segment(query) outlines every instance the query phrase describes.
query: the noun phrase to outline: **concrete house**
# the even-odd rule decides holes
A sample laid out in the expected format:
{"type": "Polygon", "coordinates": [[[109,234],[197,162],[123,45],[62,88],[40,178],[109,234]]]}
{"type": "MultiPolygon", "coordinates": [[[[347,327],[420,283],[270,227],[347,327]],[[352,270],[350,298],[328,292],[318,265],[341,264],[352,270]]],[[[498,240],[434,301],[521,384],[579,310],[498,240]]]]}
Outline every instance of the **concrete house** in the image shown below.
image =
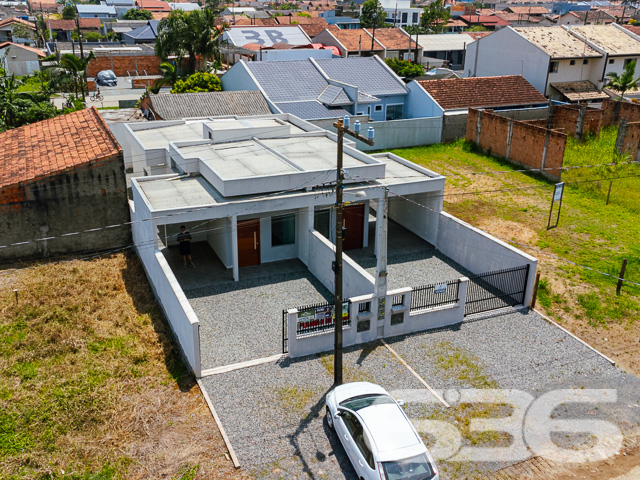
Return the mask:
{"type": "MultiPolygon", "coordinates": [[[[333,340],[330,322],[321,330],[313,328],[319,324],[293,307],[328,300],[334,286],[331,265],[335,255],[335,199],[332,184],[336,176],[336,136],[293,116],[286,114],[267,116],[126,124],[125,155],[137,157],[148,167],[163,161],[168,169],[155,175],[132,179],[131,219],[134,242],[156,296],[168,319],[189,367],[198,378],[214,372],[217,367],[287,353],[294,357],[330,350],[333,340]],[[195,268],[186,268],[175,246],[180,224],[192,234],[195,268]],[[202,307],[201,298],[209,305],[251,303],[256,313],[233,318],[233,328],[226,328],[229,309],[202,307]],[[251,345],[251,350],[232,348],[239,343],[251,345]],[[311,325],[313,335],[304,334],[311,325]]],[[[469,275],[503,269],[492,276],[513,275],[508,295],[488,294],[499,307],[529,304],[537,260],[441,211],[445,177],[389,153],[369,155],[356,149],[351,141],[345,139],[343,154],[345,174],[344,244],[343,267],[346,322],[344,333],[344,346],[462,322],[464,315],[483,310],[466,307],[467,289],[480,285],[469,275]],[[438,262],[440,273],[428,278],[428,262],[438,262]],[[422,299],[420,292],[435,290],[433,303],[422,299]],[[407,272],[418,274],[407,286],[407,272]],[[418,260],[407,262],[407,254],[418,260]]]]}
{"type": "Polygon", "coordinates": [[[275,62],[240,62],[230,69],[221,79],[224,90],[261,90],[274,113],[291,113],[305,120],[342,117],[346,114],[367,115],[374,120],[382,121],[406,118],[406,107],[409,92],[404,83],[380,58],[375,56],[366,58],[360,57],[275,62]]]}
{"type": "Polygon", "coordinates": [[[546,98],[521,76],[499,76],[495,77],[476,77],[421,81],[412,81],[407,86],[411,92],[411,102],[409,102],[409,117],[416,118],[421,116],[428,117],[441,117],[443,122],[443,133],[442,142],[451,141],[465,136],[469,108],[482,108],[506,111],[520,119],[536,119],[543,118],[547,110],[548,102],[546,98]]]}
{"type": "Polygon", "coordinates": [[[0,169],[0,226],[3,244],[21,243],[0,250],[0,259],[32,258],[53,255],[118,248],[130,242],[130,227],[122,224],[130,220],[127,205],[127,189],[122,150],[96,109],[89,108],[0,133],[0,163],[4,168],[0,169]],[[114,228],[103,228],[110,225],[114,228]]]}
{"type": "Polygon", "coordinates": [[[429,35],[419,35],[418,42],[423,52],[421,59],[421,63],[430,67],[439,67],[445,65],[454,70],[460,70],[463,66],[465,53],[467,46],[474,42],[474,38],[466,34],[459,34],[455,35],[449,34],[433,34],[429,35]]]}
{"type": "Polygon", "coordinates": [[[21,44],[34,42],[29,38],[21,38],[14,36],[12,30],[14,25],[19,24],[26,27],[35,32],[35,25],[32,23],[22,19],[14,17],[11,17],[0,20],[0,42],[6,42],[21,43],[21,44]]]}
{"type": "Polygon", "coordinates": [[[40,60],[46,56],[43,50],[22,45],[10,42],[2,42],[0,45],[0,66],[10,75],[18,75],[20,76],[29,75],[40,71],[40,60]]]}
{"type": "Polygon", "coordinates": [[[115,6],[101,5],[77,4],[76,8],[79,18],[92,18],[109,19],[113,19],[117,18],[117,12],[115,6]]]}
{"type": "Polygon", "coordinates": [[[514,75],[521,75],[539,91],[546,96],[553,96],[551,84],[589,80],[596,91],[602,79],[604,69],[604,55],[562,27],[507,27],[478,40],[467,47],[464,70],[466,76],[471,77],[514,75]]]}
{"type": "Polygon", "coordinates": [[[145,25],[129,31],[122,34],[122,40],[126,45],[145,44],[154,44],[158,35],[158,28],[159,20],[149,20],[145,25]]]}
{"type": "MultiPolygon", "coordinates": [[[[47,25],[51,32],[56,34],[56,40],[60,42],[70,42],[72,39],[72,34],[77,31],[77,28],[75,20],[65,20],[47,19],[47,25]]],[[[99,33],[103,33],[103,24],[99,18],[80,18],[78,22],[82,33],[92,32],[99,33]]]]}

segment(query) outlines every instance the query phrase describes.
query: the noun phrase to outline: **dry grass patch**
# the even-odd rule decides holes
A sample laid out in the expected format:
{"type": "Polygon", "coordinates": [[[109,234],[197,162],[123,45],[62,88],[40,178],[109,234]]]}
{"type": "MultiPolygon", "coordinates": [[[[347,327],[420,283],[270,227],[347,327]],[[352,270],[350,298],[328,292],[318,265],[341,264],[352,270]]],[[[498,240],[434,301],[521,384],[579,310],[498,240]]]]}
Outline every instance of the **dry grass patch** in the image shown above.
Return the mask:
{"type": "Polygon", "coordinates": [[[134,254],[119,254],[89,261],[67,261],[2,272],[3,282],[0,297],[0,478],[73,478],[238,478],[226,456],[225,447],[192,375],[186,369],[173,342],[165,319],[156,304],[139,261],[134,254]],[[17,303],[11,288],[20,290],[17,303]]]}

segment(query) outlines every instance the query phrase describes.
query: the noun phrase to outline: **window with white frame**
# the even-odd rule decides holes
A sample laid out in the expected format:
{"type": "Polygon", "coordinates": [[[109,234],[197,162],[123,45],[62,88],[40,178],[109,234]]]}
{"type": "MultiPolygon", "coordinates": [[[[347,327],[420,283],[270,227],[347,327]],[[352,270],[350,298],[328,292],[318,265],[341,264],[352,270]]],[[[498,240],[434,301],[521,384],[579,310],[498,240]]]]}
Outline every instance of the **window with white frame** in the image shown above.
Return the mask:
{"type": "Polygon", "coordinates": [[[398,104],[394,105],[387,105],[386,112],[386,120],[391,120],[402,119],[403,115],[403,104],[398,104]]]}

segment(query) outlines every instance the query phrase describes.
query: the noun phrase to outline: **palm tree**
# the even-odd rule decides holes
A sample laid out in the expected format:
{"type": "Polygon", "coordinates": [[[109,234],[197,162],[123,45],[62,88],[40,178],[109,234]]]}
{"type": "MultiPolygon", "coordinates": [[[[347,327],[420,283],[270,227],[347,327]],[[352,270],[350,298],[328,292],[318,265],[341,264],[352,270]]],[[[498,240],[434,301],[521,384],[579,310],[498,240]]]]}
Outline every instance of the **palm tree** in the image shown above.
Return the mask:
{"type": "Polygon", "coordinates": [[[179,79],[178,71],[175,66],[171,63],[167,62],[162,62],[158,68],[161,74],[161,78],[155,81],[153,85],[150,88],[151,93],[157,94],[162,86],[169,85],[173,85],[179,79]]]}
{"type": "Polygon", "coordinates": [[[636,88],[639,81],[640,81],[640,77],[634,79],[636,63],[636,61],[632,61],[626,64],[621,75],[615,72],[609,72],[606,76],[609,80],[608,87],[616,92],[620,93],[619,101],[623,100],[626,91],[636,88]]]}
{"type": "Polygon", "coordinates": [[[82,60],[74,55],[69,53],[61,55],[60,59],[57,64],[47,68],[53,76],[53,83],[59,85],[64,82],[69,82],[73,84],[75,97],[77,97],[79,90],[82,96],[83,102],[86,100],[86,70],[91,59],[96,59],[92,50],[89,55],[82,60]]]}
{"type": "Polygon", "coordinates": [[[188,55],[188,61],[184,73],[189,75],[195,72],[197,67],[197,57],[199,56],[203,58],[202,68],[206,68],[206,58],[219,58],[219,41],[223,28],[215,25],[215,14],[208,10],[185,12],[178,10],[173,10],[168,17],[160,21],[155,47],[156,54],[165,61],[172,55],[176,56],[176,63],[180,68],[183,64],[183,58],[188,55]]]}
{"type": "Polygon", "coordinates": [[[24,83],[20,80],[16,79],[15,75],[10,75],[12,76],[0,78],[0,122],[5,129],[16,127],[16,118],[22,107],[17,101],[18,99],[35,100],[31,94],[24,92],[18,92],[18,88],[24,83]]]}

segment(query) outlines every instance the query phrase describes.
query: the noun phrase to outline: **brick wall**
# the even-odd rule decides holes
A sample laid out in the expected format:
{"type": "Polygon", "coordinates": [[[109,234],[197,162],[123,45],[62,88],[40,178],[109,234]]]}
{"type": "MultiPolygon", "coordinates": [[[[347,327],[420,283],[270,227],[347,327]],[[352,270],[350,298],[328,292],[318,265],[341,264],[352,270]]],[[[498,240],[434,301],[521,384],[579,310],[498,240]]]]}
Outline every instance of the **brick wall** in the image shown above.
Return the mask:
{"type": "Polygon", "coordinates": [[[627,154],[629,158],[625,161],[638,161],[638,157],[640,146],[640,122],[632,122],[627,124],[626,134],[622,143],[622,148],[621,153],[627,154]]]}
{"type": "Polygon", "coordinates": [[[615,124],[618,124],[621,118],[626,118],[628,122],[640,122],[640,104],[629,102],[620,102],[612,100],[607,100],[602,104],[603,118],[602,120],[603,126],[607,126],[615,124]]]}
{"type": "Polygon", "coordinates": [[[132,87],[135,88],[145,88],[150,86],[158,79],[156,78],[133,78],[132,81],[132,87]]]}
{"type": "Polygon", "coordinates": [[[476,143],[481,148],[491,154],[503,157],[517,164],[534,169],[542,168],[543,161],[545,170],[542,174],[554,180],[559,180],[562,172],[554,169],[562,166],[566,139],[566,135],[560,132],[553,131],[527,122],[522,122],[502,117],[486,110],[481,113],[480,133],[479,138],[477,133],[480,110],[470,109],[468,117],[466,140],[476,143]],[[545,153],[545,142],[547,146],[545,153]]]}
{"type": "Polygon", "coordinates": [[[115,156],[82,164],[59,173],[0,189],[0,229],[3,233],[1,244],[9,244],[31,240],[29,244],[0,249],[0,261],[14,261],[20,259],[45,257],[54,255],[103,250],[119,247],[131,243],[131,231],[129,225],[64,237],[59,236],[69,233],[124,223],[130,220],[127,196],[127,188],[123,156],[121,152],[115,156]],[[35,241],[44,237],[60,237],[44,241],[35,241]]]}
{"type": "Polygon", "coordinates": [[[114,54],[110,55],[101,55],[90,61],[88,68],[88,76],[95,77],[100,70],[112,70],[118,76],[136,75],[136,69],[139,75],[144,75],[145,70],[147,75],[160,75],[159,67],[161,60],[154,55],[127,55],[114,54]]]}

